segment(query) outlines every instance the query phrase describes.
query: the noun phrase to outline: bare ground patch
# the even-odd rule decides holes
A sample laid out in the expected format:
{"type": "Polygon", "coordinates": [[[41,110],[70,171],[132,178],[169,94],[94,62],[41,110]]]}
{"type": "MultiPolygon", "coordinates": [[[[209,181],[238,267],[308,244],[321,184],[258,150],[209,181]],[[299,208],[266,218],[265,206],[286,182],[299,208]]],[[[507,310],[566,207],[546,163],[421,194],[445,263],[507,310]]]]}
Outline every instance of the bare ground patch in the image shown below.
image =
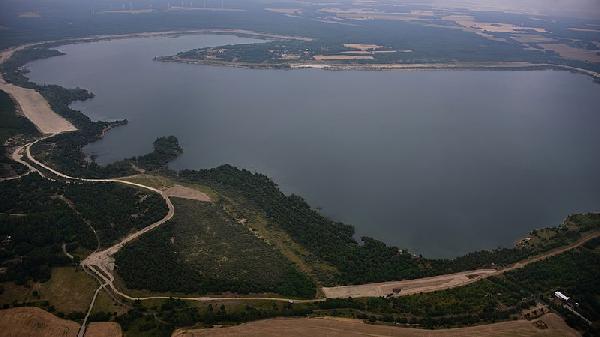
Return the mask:
{"type": "Polygon", "coordinates": [[[266,11],[268,11],[281,14],[294,15],[301,15],[303,12],[303,10],[299,8],[265,8],[266,11]]]}
{"type": "Polygon", "coordinates": [[[518,26],[513,24],[496,22],[482,22],[476,21],[474,17],[467,15],[450,15],[442,18],[442,19],[455,22],[456,24],[465,28],[470,28],[487,32],[510,33],[516,33],[526,31],[533,31],[539,33],[544,33],[547,31],[543,28],[538,27],[534,27],[518,26]]]}
{"type": "Polygon", "coordinates": [[[600,56],[597,51],[582,49],[569,46],[564,44],[545,43],[547,44],[540,44],[540,46],[546,50],[551,50],[557,53],[562,57],[568,59],[572,59],[591,62],[600,63],[600,56]]]}
{"type": "Polygon", "coordinates": [[[192,188],[177,184],[164,190],[165,194],[170,197],[177,197],[181,198],[201,201],[206,202],[211,202],[211,198],[207,194],[192,188]]]}
{"type": "Polygon", "coordinates": [[[327,298],[369,297],[373,297],[386,296],[390,294],[407,295],[445,289],[471,283],[487,275],[498,272],[494,269],[480,269],[478,270],[470,271],[411,280],[394,281],[359,285],[330,287],[323,287],[322,290],[327,298]],[[401,290],[398,292],[393,290],[401,290]]]}
{"type": "MultiPolygon", "coordinates": [[[[8,93],[17,103],[21,112],[37,127],[40,132],[47,134],[52,134],[70,131],[75,131],[76,129],[69,121],[55,113],[41,94],[34,90],[20,87],[6,82],[0,74],[0,89],[8,93]]],[[[10,58],[17,49],[10,49],[0,53],[0,62],[3,62],[10,58]]]]}
{"type": "Polygon", "coordinates": [[[85,333],[85,337],[121,337],[123,336],[121,328],[119,324],[115,322],[93,322],[88,325],[85,333]]]}
{"type": "Polygon", "coordinates": [[[313,58],[317,61],[322,61],[341,60],[374,60],[373,56],[367,55],[315,55],[313,58]]]}
{"type": "Polygon", "coordinates": [[[155,11],[154,9],[132,9],[130,10],[109,10],[100,12],[100,13],[105,14],[142,14],[151,13],[155,11]]]}
{"type": "Polygon", "coordinates": [[[39,131],[45,134],[52,134],[69,131],[75,131],[76,129],[69,121],[55,113],[50,107],[46,100],[36,91],[32,89],[27,89],[9,84],[0,78],[0,89],[10,94],[18,104],[21,112],[37,127],[39,131]]]}
{"type": "Polygon", "coordinates": [[[326,336],[333,337],[359,336],[422,337],[477,337],[481,336],[494,337],[510,336],[521,337],[571,337],[580,336],[577,332],[567,326],[565,322],[558,316],[554,314],[546,314],[539,319],[548,327],[542,330],[536,326],[534,321],[520,320],[461,328],[430,330],[379,325],[370,325],[358,320],[326,318],[280,318],[264,320],[225,328],[201,329],[179,329],[171,337],[226,336],[230,337],[241,336],[281,336],[285,331],[285,336],[298,337],[326,336]]]}
{"type": "Polygon", "coordinates": [[[352,43],[343,44],[345,45],[343,46],[347,48],[355,49],[363,51],[374,50],[381,48],[383,47],[375,44],[370,44],[352,43]]]}

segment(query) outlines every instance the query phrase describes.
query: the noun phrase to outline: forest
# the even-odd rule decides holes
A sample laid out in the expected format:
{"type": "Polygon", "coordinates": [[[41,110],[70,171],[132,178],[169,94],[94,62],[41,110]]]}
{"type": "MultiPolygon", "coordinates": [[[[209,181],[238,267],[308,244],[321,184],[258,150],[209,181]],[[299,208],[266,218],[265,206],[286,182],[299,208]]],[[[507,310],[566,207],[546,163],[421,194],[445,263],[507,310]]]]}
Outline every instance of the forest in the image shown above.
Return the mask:
{"type": "Polygon", "coordinates": [[[72,253],[77,259],[98,248],[112,244],[133,230],[139,229],[156,221],[166,215],[167,209],[161,196],[134,188],[107,183],[86,184],[68,183],[47,180],[36,174],[30,174],[20,179],[3,182],[0,186],[0,267],[5,268],[5,273],[1,274],[2,281],[15,281],[21,284],[28,280],[45,281],[50,278],[50,268],[78,262],[69,259],[62,247],[72,253]]]}

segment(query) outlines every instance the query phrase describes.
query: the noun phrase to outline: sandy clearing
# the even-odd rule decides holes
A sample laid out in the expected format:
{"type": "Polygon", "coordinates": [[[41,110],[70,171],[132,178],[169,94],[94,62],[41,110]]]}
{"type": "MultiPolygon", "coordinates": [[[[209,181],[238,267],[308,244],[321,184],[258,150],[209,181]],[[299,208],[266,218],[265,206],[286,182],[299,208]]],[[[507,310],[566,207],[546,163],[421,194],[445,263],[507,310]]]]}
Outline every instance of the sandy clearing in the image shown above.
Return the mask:
{"type": "Polygon", "coordinates": [[[344,51],[340,53],[342,54],[359,55],[372,55],[373,52],[365,50],[354,50],[350,51],[344,51]]]}
{"type": "Polygon", "coordinates": [[[15,86],[7,83],[2,79],[0,79],[0,89],[8,93],[18,103],[20,110],[36,127],[42,134],[53,134],[71,131],[77,130],[69,121],[55,113],[50,107],[44,98],[36,91],[32,89],[27,89],[15,86]]]}
{"type": "Polygon", "coordinates": [[[301,15],[303,12],[303,10],[299,8],[265,8],[266,11],[268,11],[281,14],[296,15],[301,15]]]}
{"type": "Polygon", "coordinates": [[[323,287],[322,291],[327,298],[367,297],[379,297],[394,293],[394,289],[401,289],[400,295],[407,295],[416,294],[422,292],[430,292],[455,287],[473,282],[480,279],[485,276],[496,273],[496,269],[478,269],[480,270],[469,271],[411,280],[394,281],[350,286],[323,287]]]}
{"type": "Polygon", "coordinates": [[[514,336],[519,337],[571,337],[580,336],[577,332],[568,327],[560,317],[554,314],[546,314],[539,319],[549,327],[545,329],[538,328],[534,325],[535,321],[519,320],[461,328],[430,330],[379,325],[370,325],[358,320],[326,318],[277,318],[253,322],[231,327],[207,329],[181,329],[174,332],[172,337],[189,337],[212,336],[217,337],[254,336],[259,337],[282,336],[285,330],[285,336],[298,337],[326,336],[333,337],[372,336],[383,337],[387,336],[392,337],[475,337],[483,336],[492,337],[514,336]]]}
{"type": "Polygon", "coordinates": [[[170,197],[177,197],[181,198],[201,201],[206,202],[211,202],[210,197],[206,194],[202,192],[195,189],[177,184],[164,190],[163,193],[170,197]]]}
{"type": "MultiPolygon", "coordinates": [[[[6,92],[17,102],[20,112],[28,118],[37,128],[42,134],[54,134],[64,132],[73,131],[77,129],[68,121],[54,112],[50,107],[46,100],[37,91],[16,86],[5,81],[0,73],[0,89],[6,92]]],[[[14,52],[25,47],[23,47],[3,51],[0,55],[0,61],[2,63],[11,57],[14,52]]]]}
{"type": "Polygon", "coordinates": [[[93,322],[88,325],[84,337],[121,337],[123,336],[121,328],[119,324],[115,322],[93,322]]]}
{"type": "Polygon", "coordinates": [[[247,10],[243,9],[233,8],[209,7],[188,7],[174,6],[170,6],[167,11],[199,11],[220,12],[244,12],[247,10]]]}
{"type": "Polygon", "coordinates": [[[383,47],[375,44],[368,44],[352,43],[348,43],[343,45],[343,46],[347,48],[355,49],[363,51],[373,50],[378,49],[383,47]]]}
{"type": "Polygon", "coordinates": [[[545,33],[546,31],[544,28],[519,26],[511,24],[506,23],[492,22],[483,22],[475,21],[474,17],[467,15],[450,15],[442,17],[443,20],[452,21],[458,25],[465,28],[470,28],[484,31],[485,32],[513,33],[523,32],[523,30],[534,31],[538,33],[545,33]]]}
{"type": "Polygon", "coordinates": [[[346,19],[361,20],[377,20],[400,21],[419,21],[423,19],[419,16],[415,16],[410,14],[402,13],[376,14],[378,13],[340,13],[335,16],[346,19]]]}
{"type": "Polygon", "coordinates": [[[340,60],[374,60],[373,56],[361,55],[315,55],[313,58],[317,61],[321,61],[340,60]]]}
{"type": "Polygon", "coordinates": [[[100,12],[100,14],[142,14],[151,13],[155,11],[155,9],[141,9],[121,10],[108,10],[100,12]]]}
{"type": "Polygon", "coordinates": [[[39,308],[31,307],[21,307],[1,310],[0,311],[0,337],[76,337],[80,325],[75,322],[59,318],[39,308]]]}

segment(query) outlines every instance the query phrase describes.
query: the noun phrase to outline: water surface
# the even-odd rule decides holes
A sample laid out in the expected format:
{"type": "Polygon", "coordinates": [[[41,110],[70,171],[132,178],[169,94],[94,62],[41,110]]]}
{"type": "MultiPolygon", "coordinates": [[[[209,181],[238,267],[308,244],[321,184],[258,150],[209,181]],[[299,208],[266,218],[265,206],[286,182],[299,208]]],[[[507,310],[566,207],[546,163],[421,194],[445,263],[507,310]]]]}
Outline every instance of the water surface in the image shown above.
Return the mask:
{"type": "Polygon", "coordinates": [[[585,76],[553,71],[494,72],[482,71],[331,72],[318,70],[255,70],[154,62],[151,58],[197,47],[256,41],[230,36],[204,35],[175,38],[126,39],[64,46],[59,48],[68,55],[30,63],[32,80],[88,89],[97,94],[94,99],[73,105],[95,119],[129,119],[129,125],[113,130],[102,140],[87,147],[85,152],[98,155],[98,162],[105,163],[151,151],[151,143],[157,136],[176,134],[186,153],[171,166],[175,168],[207,168],[227,163],[268,174],[288,193],[300,194],[330,217],[355,225],[359,235],[367,235],[428,256],[453,256],[477,249],[507,246],[531,229],[559,224],[568,213],[600,210],[600,112],[600,87],[585,76]]]}

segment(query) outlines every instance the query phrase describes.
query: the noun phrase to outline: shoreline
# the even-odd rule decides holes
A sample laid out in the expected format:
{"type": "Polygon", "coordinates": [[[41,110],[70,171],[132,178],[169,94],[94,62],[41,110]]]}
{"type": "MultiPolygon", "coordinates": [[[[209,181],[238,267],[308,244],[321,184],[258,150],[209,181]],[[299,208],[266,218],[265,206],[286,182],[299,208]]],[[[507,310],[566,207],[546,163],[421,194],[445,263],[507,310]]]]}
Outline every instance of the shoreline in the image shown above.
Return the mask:
{"type": "MultiPolygon", "coordinates": [[[[154,61],[169,63],[181,63],[195,65],[204,65],[251,69],[297,70],[312,69],[335,71],[435,71],[538,71],[549,70],[566,71],[591,77],[594,81],[600,84],[600,72],[585,69],[562,64],[540,63],[533,63],[524,61],[510,62],[486,62],[396,63],[362,64],[306,62],[268,63],[251,63],[214,60],[190,59],[181,59],[176,56],[155,56],[154,61]]],[[[48,48],[55,48],[62,45],[136,38],[173,37],[188,35],[214,34],[219,35],[234,35],[240,37],[247,37],[280,40],[312,41],[312,38],[300,36],[275,34],[239,29],[196,29],[192,30],[174,30],[106,35],[93,35],[85,37],[43,41],[14,46],[0,51],[3,57],[0,58],[0,63],[4,62],[16,51],[28,48],[49,45],[48,48]],[[9,57],[3,58],[6,52],[10,53],[9,57]]]]}
{"type": "Polygon", "coordinates": [[[253,63],[222,61],[218,60],[188,59],[180,58],[173,56],[155,57],[155,61],[167,63],[179,63],[195,65],[203,65],[265,70],[269,69],[278,70],[292,70],[315,69],[331,71],[539,71],[548,70],[567,71],[583,75],[587,75],[596,81],[600,81],[600,73],[589,70],[574,67],[566,65],[543,63],[517,62],[467,62],[445,63],[397,63],[363,64],[323,63],[316,62],[306,63],[253,63]]]}

